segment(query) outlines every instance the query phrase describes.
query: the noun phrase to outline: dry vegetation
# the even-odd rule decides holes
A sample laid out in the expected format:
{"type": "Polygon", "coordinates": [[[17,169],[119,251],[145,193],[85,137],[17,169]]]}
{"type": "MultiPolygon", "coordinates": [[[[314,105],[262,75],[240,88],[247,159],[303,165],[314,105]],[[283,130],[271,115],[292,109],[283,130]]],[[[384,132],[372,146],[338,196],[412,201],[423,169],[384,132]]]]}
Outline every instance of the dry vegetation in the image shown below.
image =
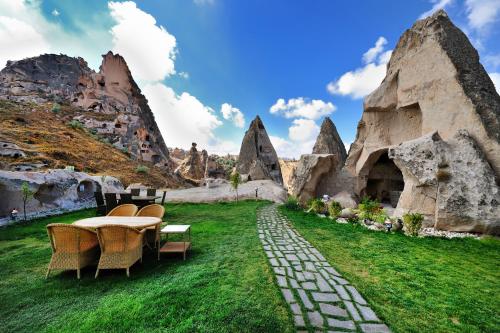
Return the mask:
{"type": "Polygon", "coordinates": [[[52,103],[43,104],[19,103],[0,101],[0,141],[7,141],[18,145],[27,153],[27,157],[13,158],[0,157],[0,169],[8,169],[13,165],[27,163],[40,163],[47,164],[47,168],[64,168],[68,166],[74,166],[75,170],[93,174],[114,176],[121,180],[125,186],[131,183],[142,183],[149,186],[164,187],[177,187],[179,182],[165,170],[155,167],[150,163],[134,161],[125,153],[105,142],[100,141],[86,129],[72,128],[68,124],[74,116],[82,111],[69,106],[63,105],[58,113],[52,112],[52,103]],[[150,170],[146,173],[137,172],[137,168],[142,165],[146,166],[150,170]]]}

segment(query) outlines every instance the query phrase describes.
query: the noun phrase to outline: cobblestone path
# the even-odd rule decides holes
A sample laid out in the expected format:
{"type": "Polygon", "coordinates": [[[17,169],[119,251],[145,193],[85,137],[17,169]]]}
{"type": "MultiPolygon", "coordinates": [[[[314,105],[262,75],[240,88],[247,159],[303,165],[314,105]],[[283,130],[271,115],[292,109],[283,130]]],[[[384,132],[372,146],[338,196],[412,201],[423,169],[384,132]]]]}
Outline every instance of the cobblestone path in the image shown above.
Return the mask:
{"type": "Polygon", "coordinates": [[[355,288],[336,271],[316,249],[290,226],[288,220],[277,212],[277,205],[273,204],[259,210],[257,218],[258,233],[264,249],[275,273],[276,281],[279,286],[284,297],[294,315],[294,322],[299,332],[307,332],[306,324],[320,331],[326,330],[330,332],[351,332],[355,331],[367,333],[390,332],[389,328],[382,322],[355,288]]]}

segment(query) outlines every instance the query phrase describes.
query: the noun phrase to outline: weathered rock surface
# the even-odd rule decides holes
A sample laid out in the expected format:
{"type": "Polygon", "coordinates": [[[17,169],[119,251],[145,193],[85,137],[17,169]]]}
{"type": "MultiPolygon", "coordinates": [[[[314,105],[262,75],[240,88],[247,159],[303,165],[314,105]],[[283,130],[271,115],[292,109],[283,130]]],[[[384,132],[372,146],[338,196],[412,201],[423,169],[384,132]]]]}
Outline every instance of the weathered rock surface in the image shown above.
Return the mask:
{"type": "Polygon", "coordinates": [[[425,213],[427,225],[434,225],[440,229],[497,233],[498,201],[498,181],[500,173],[500,98],[491,80],[480,63],[478,54],[465,35],[449,19],[444,11],[439,11],[432,16],[417,22],[403,34],[393,52],[388,64],[386,77],[378,88],[365,98],[363,115],[358,125],[357,135],[342,171],[342,188],[358,196],[369,195],[398,206],[397,211],[410,210],[425,213]],[[444,178],[449,172],[452,178],[446,183],[437,181],[436,171],[444,178]]]}
{"type": "Polygon", "coordinates": [[[199,180],[204,177],[207,154],[205,150],[203,150],[204,154],[200,154],[196,148],[197,144],[192,142],[192,146],[187,156],[186,157],[175,171],[177,173],[181,175],[182,177],[193,180],[199,180]]]}
{"type": "Polygon", "coordinates": [[[204,176],[205,179],[211,178],[212,179],[224,179],[228,177],[227,171],[230,169],[232,164],[228,164],[226,171],[226,166],[223,162],[233,161],[230,157],[222,158],[216,155],[209,155],[206,160],[204,176]]]}
{"type": "Polygon", "coordinates": [[[325,117],[325,118],[321,126],[320,132],[316,140],[315,144],[313,148],[312,154],[334,154],[338,155],[342,165],[345,161],[347,157],[345,146],[340,137],[334,124],[329,117],[325,117]]]}
{"type": "Polygon", "coordinates": [[[331,200],[338,202],[344,209],[347,208],[355,208],[357,207],[357,203],[355,199],[356,198],[353,198],[351,194],[345,191],[343,191],[336,194],[332,197],[331,196],[331,200]]]}
{"type": "Polygon", "coordinates": [[[427,226],[433,226],[438,230],[461,231],[496,234],[500,234],[500,190],[495,181],[495,174],[475,140],[464,130],[460,130],[454,137],[445,142],[441,138],[437,132],[412,141],[405,142],[389,150],[389,155],[401,170],[405,179],[405,186],[396,209],[404,211],[416,211],[425,214],[430,222],[427,226]]]}
{"type": "Polygon", "coordinates": [[[292,182],[288,192],[297,197],[301,203],[306,203],[310,198],[319,197],[329,192],[325,192],[331,183],[335,181],[336,172],[340,162],[338,156],[333,154],[303,154],[300,159],[295,170],[292,182]]]}
{"type": "Polygon", "coordinates": [[[279,160],[281,172],[282,172],[283,184],[284,186],[288,191],[291,187],[291,183],[292,185],[294,175],[298,162],[297,160],[285,160],[280,158],[279,160]]]}
{"type": "Polygon", "coordinates": [[[40,213],[46,213],[56,210],[73,210],[82,208],[94,200],[93,192],[99,189],[105,192],[119,192],[123,191],[123,187],[119,180],[113,177],[91,176],[82,172],[74,172],[63,170],[52,170],[48,172],[24,172],[4,171],[0,170],[0,217],[8,216],[15,207],[22,213],[23,205],[21,187],[24,182],[28,183],[29,187],[34,193],[34,197],[27,202],[26,210],[28,215],[36,215],[40,213]]]}
{"type": "MultiPolygon", "coordinates": [[[[210,186],[198,187],[189,189],[173,190],[167,192],[166,197],[166,202],[207,202],[230,201],[236,200],[236,193],[227,181],[220,179],[214,181],[210,186]]],[[[239,199],[255,199],[255,189],[258,188],[258,198],[275,202],[282,203],[286,202],[287,194],[283,187],[275,182],[270,180],[259,180],[255,181],[251,181],[241,184],[238,189],[239,199]]]]}
{"type": "Polygon", "coordinates": [[[252,122],[243,139],[239,155],[239,159],[237,169],[243,178],[248,177],[249,180],[255,180],[270,179],[282,185],[283,181],[279,161],[275,150],[268,136],[264,126],[259,116],[257,116],[252,122]]]}
{"type": "Polygon", "coordinates": [[[107,139],[119,149],[126,150],[135,158],[164,166],[169,166],[169,154],[146,99],[133,79],[125,61],[120,55],[109,52],[103,56],[103,61],[98,74],[90,69],[82,58],[74,58],[63,55],[47,54],[18,61],[9,61],[4,69],[0,73],[0,99],[38,103],[49,102],[67,102],[74,106],[82,108],[84,112],[73,117],[86,126],[107,139]]]}

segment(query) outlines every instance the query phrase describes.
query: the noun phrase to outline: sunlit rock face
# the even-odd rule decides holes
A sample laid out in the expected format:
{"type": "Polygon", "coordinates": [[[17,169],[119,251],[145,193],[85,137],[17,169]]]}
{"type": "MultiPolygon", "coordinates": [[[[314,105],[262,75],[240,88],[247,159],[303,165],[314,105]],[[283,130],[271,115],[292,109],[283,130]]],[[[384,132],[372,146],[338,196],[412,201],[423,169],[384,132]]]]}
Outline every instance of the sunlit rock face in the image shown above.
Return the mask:
{"type": "Polygon", "coordinates": [[[239,155],[237,168],[238,172],[250,180],[258,180],[269,179],[274,181],[279,184],[283,185],[283,180],[279,161],[275,150],[270,140],[263,124],[258,115],[252,122],[243,139],[239,155]]]}
{"type": "Polygon", "coordinates": [[[344,180],[340,186],[359,196],[369,195],[383,201],[396,203],[398,212],[419,211],[426,215],[426,223],[440,229],[449,230],[498,233],[498,181],[500,173],[500,98],[490,78],[480,63],[478,54],[465,35],[449,19],[445,11],[439,11],[432,16],[418,21],[402,35],[389,61],[386,76],[380,86],[365,98],[363,115],[358,125],[356,140],[352,145],[342,173],[344,180]],[[449,182],[439,182],[436,173],[443,175],[449,172],[449,182]],[[440,170],[439,166],[449,165],[449,170],[440,170]],[[481,197],[481,192],[488,194],[488,198],[481,197]],[[459,189],[465,194],[459,195],[459,189]]]}
{"type": "Polygon", "coordinates": [[[4,69],[0,73],[0,98],[17,101],[25,101],[37,103],[51,102],[66,103],[80,108],[82,112],[75,113],[73,118],[80,121],[88,128],[106,138],[117,148],[128,151],[132,157],[166,167],[170,167],[169,153],[149,107],[146,99],[133,79],[125,60],[120,55],[109,52],[103,56],[103,60],[98,73],[90,69],[82,58],[74,58],[63,55],[45,54],[37,57],[16,61],[9,61],[4,69]]]}

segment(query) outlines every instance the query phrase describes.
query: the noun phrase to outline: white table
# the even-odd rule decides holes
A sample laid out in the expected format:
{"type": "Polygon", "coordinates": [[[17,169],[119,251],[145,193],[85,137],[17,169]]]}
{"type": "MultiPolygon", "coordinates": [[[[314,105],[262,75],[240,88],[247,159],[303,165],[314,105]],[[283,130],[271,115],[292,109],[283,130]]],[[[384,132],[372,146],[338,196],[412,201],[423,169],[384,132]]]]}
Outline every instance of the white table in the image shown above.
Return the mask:
{"type": "Polygon", "coordinates": [[[166,242],[160,249],[160,253],[183,253],[183,259],[186,260],[186,252],[190,249],[192,244],[191,241],[191,225],[168,225],[161,230],[161,234],[166,234],[166,242]],[[168,234],[184,234],[184,241],[180,242],[168,242],[168,234]],[[188,238],[186,242],[186,240],[186,234],[188,238]]]}
{"type": "Polygon", "coordinates": [[[100,217],[95,217],[79,220],[73,223],[75,225],[94,229],[99,227],[103,225],[123,225],[141,229],[161,223],[163,221],[159,218],[155,217],[147,217],[133,216],[129,217],[121,216],[104,216],[100,217]]]}

